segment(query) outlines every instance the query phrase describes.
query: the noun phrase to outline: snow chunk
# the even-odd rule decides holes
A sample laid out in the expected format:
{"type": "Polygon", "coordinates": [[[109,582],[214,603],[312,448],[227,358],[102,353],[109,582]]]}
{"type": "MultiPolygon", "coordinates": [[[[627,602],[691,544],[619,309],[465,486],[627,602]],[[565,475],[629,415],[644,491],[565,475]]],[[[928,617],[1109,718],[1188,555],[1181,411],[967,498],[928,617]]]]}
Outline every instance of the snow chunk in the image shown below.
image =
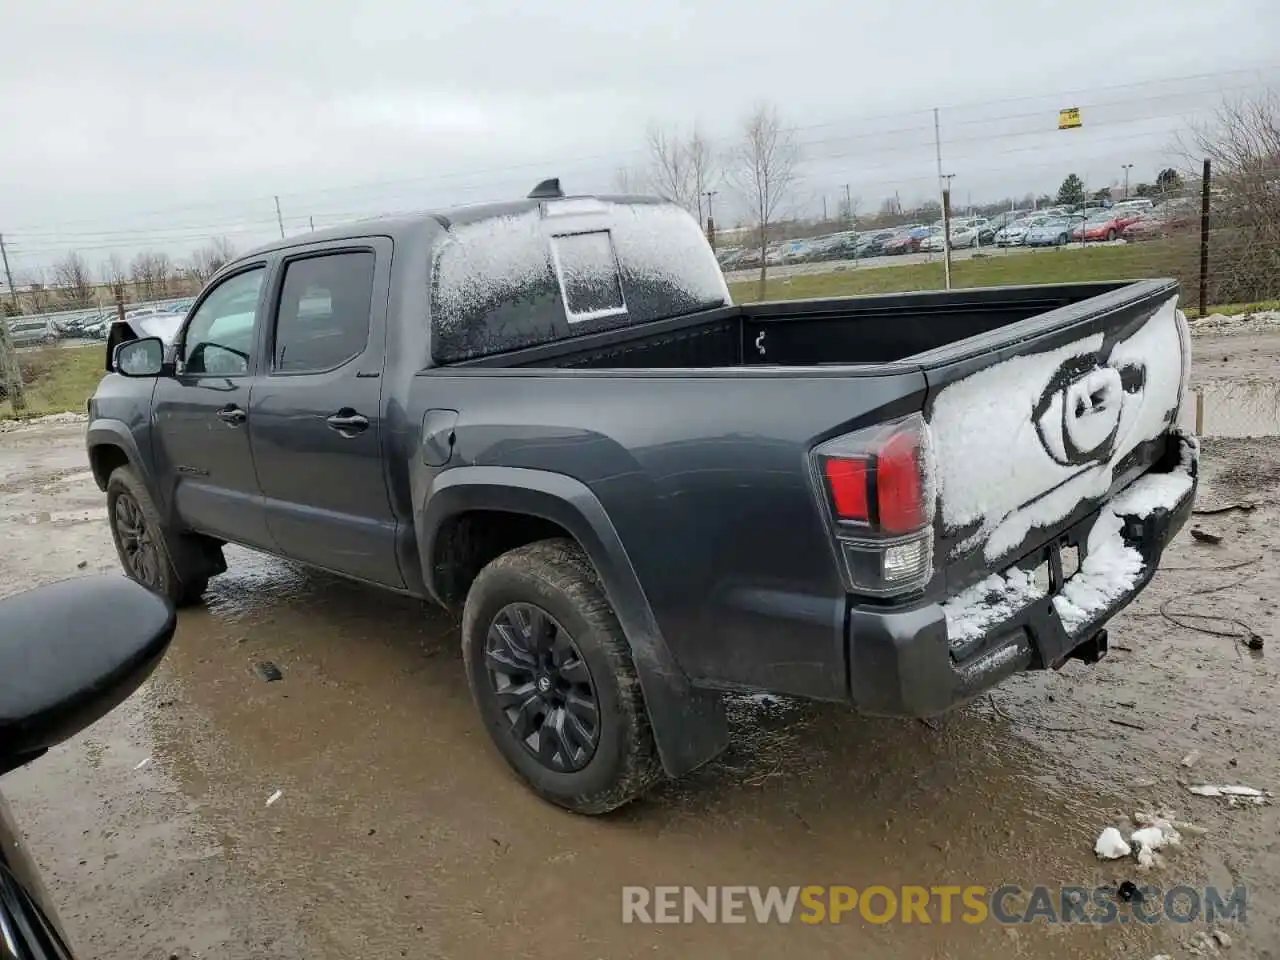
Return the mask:
{"type": "Polygon", "coordinates": [[[1183,375],[1180,327],[1184,322],[1174,297],[1162,304],[1136,332],[1108,349],[1100,332],[1054,350],[1012,358],[944,387],[934,402],[929,424],[934,437],[941,512],[944,527],[951,531],[977,529],[956,548],[957,555],[983,543],[986,560],[995,562],[1021,543],[1033,529],[1050,525],[1066,517],[1082,500],[1104,496],[1114,481],[1114,467],[1143,442],[1159,436],[1173,421],[1180,401],[1183,375]]]}
{"type": "Polygon", "coordinates": [[[946,620],[950,646],[960,646],[981,636],[993,625],[1007,620],[1046,594],[1046,588],[1037,584],[1033,573],[1014,567],[1003,574],[993,575],[959,593],[953,598],[941,604],[946,620]]]}
{"type": "Polygon", "coordinates": [[[1116,859],[1130,855],[1131,847],[1123,838],[1118,829],[1114,827],[1108,827],[1103,830],[1095,844],[1094,852],[1100,859],[1116,859]]]}
{"type": "Polygon", "coordinates": [[[1052,601],[1067,632],[1071,633],[1103,611],[1135,586],[1144,566],[1141,554],[1135,549],[1126,545],[1121,535],[1123,520],[1111,510],[1101,512],[1089,535],[1087,553],[1077,573],[1065,582],[1060,593],[1052,601]]]}
{"type": "Polygon", "coordinates": [[[1155,852],[1168,847],[1181,845],[1182,837],[1174,826],[1168,820],[1157,818],[1152,825],[1135,831],[1130,837],[1131,846],[1136,849],[1138,865],[1142,869],[1148,869],[1161,863],[1155,852]]]}

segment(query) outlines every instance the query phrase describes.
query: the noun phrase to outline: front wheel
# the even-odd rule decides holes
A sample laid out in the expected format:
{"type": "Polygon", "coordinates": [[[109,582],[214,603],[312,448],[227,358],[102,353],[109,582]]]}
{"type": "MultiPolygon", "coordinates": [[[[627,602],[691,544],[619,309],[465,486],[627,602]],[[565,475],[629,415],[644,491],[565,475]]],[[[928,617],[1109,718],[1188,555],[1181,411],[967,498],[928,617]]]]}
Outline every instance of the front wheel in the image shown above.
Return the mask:
{"type": "Polygon", "coordinates": [[[462,623],[462,646],[468,681],[487,732],[509,765],[543,798],[577,813],[601,814],[628,803],[660,778],[661,768],[629,646],[592,565],[576,542],[560,539],[532,543],[499,556],[480,572],[467,595],[462,623]]]}
{"type": "Polygon", "coordinates": [[[1106,238],[1108,242],[1112,242],[1116,239],[1117,233],[1113,228],[1107,232],[1106,238]]]}
{"type": "Polygon", "coordinates": [[[1062,246],[1067,244],[1069,239],[1066,234],[1060,234],[1057,238],[1057,245],[1062,246]]]}
{"type": "Polygon", "coordinates": [[[134,580],[167,597],[176,607],[196,603],[207,587],[208,576],[184,565],[175,565],[162,520],[145,486],[128,466],[122,466],[112,472],[107,485],[108,519],[118,556],[125,573],[134,580]]]}

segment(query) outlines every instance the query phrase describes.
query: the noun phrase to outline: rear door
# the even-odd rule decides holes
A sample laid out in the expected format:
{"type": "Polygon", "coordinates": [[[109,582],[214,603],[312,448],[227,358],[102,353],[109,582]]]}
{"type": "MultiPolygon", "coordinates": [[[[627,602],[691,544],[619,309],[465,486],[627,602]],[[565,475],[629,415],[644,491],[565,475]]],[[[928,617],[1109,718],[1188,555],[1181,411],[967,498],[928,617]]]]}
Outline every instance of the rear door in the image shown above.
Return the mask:
{"type": "Polygon", "coordinates": [[[283,260],[273,294],[262,375],[255,385],[250,413],[252,445],[270,531],[283,553],[298,560],[386,586],[404,586],[395,550],[396,525],[387,490],[383,441],[382,394],[387,295],[392,247],[387,237],[304,248],[283,260]]]}
{"type": "Polygon", "coordinates": [[[158,378],[153,400],[154,452],[160,465],[158,475],[171,481],[170,500],[182,522],[192,529],[246,545],[270,549],[271,545],[250,448],[248,417],[251,383],[258,361],[258,320],[268,271],[266,263],[254,263],[220,281],[201,299],[183,336],[179,366],[175,376],[158,378]]]}

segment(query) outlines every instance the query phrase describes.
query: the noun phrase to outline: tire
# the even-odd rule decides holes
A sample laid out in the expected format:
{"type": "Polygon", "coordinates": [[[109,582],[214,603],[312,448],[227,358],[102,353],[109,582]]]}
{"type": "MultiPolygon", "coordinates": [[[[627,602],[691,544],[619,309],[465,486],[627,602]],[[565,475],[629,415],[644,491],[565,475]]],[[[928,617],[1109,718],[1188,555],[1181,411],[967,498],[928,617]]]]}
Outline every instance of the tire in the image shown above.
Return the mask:
{"type": "Polygon", "coordinates": [[[1065,234],[1061,234],[1057,236],[1056,244],[1060,246],[1065,246],[1069,241],[1069,236],[1065,234]]]}
{"type": "Polygon", "coordinates": [[[575,541],[557,539],[536,542],[504,553],[479,572],[466,598],[462,627],[462,647],[468,682],[485,728],[504,759],[539,796],[572,812],[591,815],[606,813],[631,801],[660,779],[662,772],[629,645],[590,562],[575,541]],[[548,738],[543,729],[558,731],[548,738]]]}
{"type": "Polygon", "coordinates": [[[1112,229],[1107,232],[1106,238],[1108,242],[1113,242],[1116,238],[1117,234],[1115,230],[1112,229]]]}
{"type": "Polygon", "coordinates": [[[119,559],[126,575],[169,599],[177,608],[197,603],[207,587],[209,577],[174,562],[168,533],[146,488],[129,466],[121,466],[112,472],[107,485],[108,519],[119,559]]]}

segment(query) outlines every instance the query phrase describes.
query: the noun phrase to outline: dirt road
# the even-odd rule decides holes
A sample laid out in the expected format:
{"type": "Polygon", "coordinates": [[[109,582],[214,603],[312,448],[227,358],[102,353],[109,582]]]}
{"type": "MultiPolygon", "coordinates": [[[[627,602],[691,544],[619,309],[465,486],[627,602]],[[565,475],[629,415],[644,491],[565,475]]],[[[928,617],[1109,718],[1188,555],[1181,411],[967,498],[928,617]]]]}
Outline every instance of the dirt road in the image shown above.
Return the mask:
{"type": "MultiPolygon", "coordinates": [[[[1177,782],[1240,783],[1280,791],[1277,606],[1280,596],[1280,440],[1206,441],[1201,506],[1253,501],[1257,508],[1196,518],[1226,539],[1216,547],[1180,535],[1148,593],[1113,625],[1111,655],[1096,668],[1073,663],[1058,673],[1026,675],[937,724],[860,719],[839,706],[736,701],[732,750],[712,766],[606,819],[577,819],[537,801],[512,779],[479,729],[463,680],[455,623],[444,613],[233,549],[203,608],[183,613],[175,645],[154,679],[116,714],[2,783],[82,955],[110,960],[322,958],[759,956],[850,957],[1190,957],[1186,940],[1200,925],[1048,926],[871,924],[854,914],[841,925],[623,925],[623,885],[1020,885],[1181,884],[1248,887],[1248,924],[1227,924],[1234,957],[1280,957],[1280,807],[1238,807],[1191,795],[1177,782]],[[1091,852],[1100,829],[1157,808],[1204,827],[1149,874],[1129,861],[1101,864],[1091,852]],[[1217,613],[1245,620],[1270,646],[1256,654],[1231,639],[1178,627],[1158,612],[1171,599],[1167,612],[1217,613]],[[251,669],[260,660],[278,664],[284,680],[265,683],[251,669]],[[1201,756],[1189,770],[1178,762],[1195,749],[1201,756]]],[[[85,469],[80,425],[29,427],[0,435],[0,596],[37,583],[116,567],[100,495],[85,469]]],[[[1221,336],[1197,345],[1211,378],[1235,349],[1252,356],[1251,344],[1221,336]]],[[[1255,374],[1274,371],[1280,338],[1260,339],[1255,374]]],[[[1222,620],[1197,623],[1229,632],[1222,620]]]]}

